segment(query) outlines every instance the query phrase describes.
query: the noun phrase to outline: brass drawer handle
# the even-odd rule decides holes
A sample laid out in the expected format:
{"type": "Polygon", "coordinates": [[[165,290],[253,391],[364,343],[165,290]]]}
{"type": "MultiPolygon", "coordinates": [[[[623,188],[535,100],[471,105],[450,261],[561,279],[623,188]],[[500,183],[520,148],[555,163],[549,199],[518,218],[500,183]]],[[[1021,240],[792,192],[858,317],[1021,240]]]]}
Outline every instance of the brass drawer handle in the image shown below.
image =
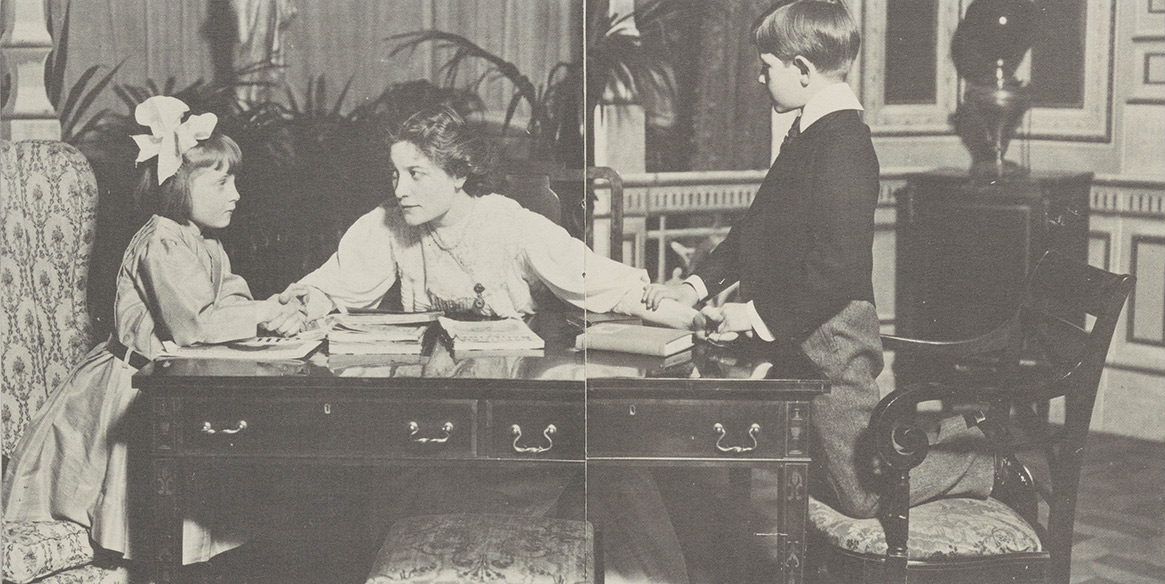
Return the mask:
{"type": "Polygon", "coordinates": [[[422,437],[416,435],[419,433],[420,427],[418,423],[411,420],[408,424],[408,431],[411,440],[416,443],[436,443],[438,444],[447,442],[451,436],[454,426],[452,422],[447,421],[441,426],[442,435],[438,437],[422,437]]]}
{"type": "Polygon", "coordinates": [[[200,428],[200,432],[207,435],[222,434],[236,434],[246,429],[249,426],[245,420],[238,420],[233,428],[222,428],[217,430],[213,427],[212,423],[208,421],[204,421],[202,427],[200,428]]]}
{"type": "Polygon", "coordinates": [[[726,447],[721,444],[727,433],[724,427],[721,423],[716,423],[713,428],[718,436],[715,446],[719,452],[726,453],[731,453],[735,454],[749,452],[753,450],[757,447],[757,435],[760,431],[760,426],[756,423],[751,424],[748,431],[748,435],[752,441],[752,446],[732,446],[726,447]]]}
{"type": "Polygon", "coordinates": [[[529,446],[527,447],[519,446],[518,443],[522,436],[522,432],[521,427],[517,424],[511,425],[511,432],[514,436],[513,445],[514,452],[521,453],[536,454],[546,452],[552,449],[554,445],[552,437],[557,431],[555,424],[549,424],[544,430],[543,435],[547,441],[547,446],[529,446]]]}

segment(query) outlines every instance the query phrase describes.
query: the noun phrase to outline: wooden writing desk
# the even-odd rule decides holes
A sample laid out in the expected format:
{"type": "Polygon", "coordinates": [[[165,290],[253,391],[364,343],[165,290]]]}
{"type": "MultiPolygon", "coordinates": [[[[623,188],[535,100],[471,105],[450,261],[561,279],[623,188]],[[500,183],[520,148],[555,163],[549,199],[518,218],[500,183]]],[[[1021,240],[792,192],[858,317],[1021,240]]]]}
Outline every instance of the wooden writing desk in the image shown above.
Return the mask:
{"type": "MultiPolygon", "coordinates": [[[[559,317],[531,324],[548,343],[542,355],[478,357],[458,360],[444,345],[436,342],[425,363],[339,367],[321,351],[305,361],[280,363],[198,360],[156,361],[134,377],[151,414],[150,459],[158,583],[172,582],[180,564],[184,490],[193,471],[226,461],[249,464],[290,462],[322,465],[377,466],[432,460],[474,464],[611,465],[685,465],[730,467],[747,497],[747,469],[764,465],[782,476],[779,532],[766,534],[782,559],[767,582],[802,582],[809,455],[806,449],[811,399],[828,389],[828,381],[802,353],[696,346],[691,359],[663,359],[594,351],[587,356],[567,348],[573,333],[559,317]]],[[[741,538],[754,537],[746,519],[741,538]]]]}

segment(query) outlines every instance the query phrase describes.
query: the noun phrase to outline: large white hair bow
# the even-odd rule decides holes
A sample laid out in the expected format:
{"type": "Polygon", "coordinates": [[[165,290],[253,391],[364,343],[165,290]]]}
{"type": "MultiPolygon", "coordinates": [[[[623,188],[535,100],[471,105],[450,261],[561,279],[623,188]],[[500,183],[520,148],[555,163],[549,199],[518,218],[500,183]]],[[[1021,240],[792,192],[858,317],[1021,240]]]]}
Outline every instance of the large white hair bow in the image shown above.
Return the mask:
{"type": "Polygon", "coordinates": [[[139,153],[135,162],[142,162],[158,155],[157,169],[158,185],[174,174],[181,164],[183,154],[202,140],[210,137],[217,123],[217,115],[210,113],[190,116],[184,123],[181,118],[190,108],[179,99],[169,96],[153,96],[139,104],[135,111],[135,119],[139,124],[150,127],[151,134],[132,135],[139,148],[139,153]]]}

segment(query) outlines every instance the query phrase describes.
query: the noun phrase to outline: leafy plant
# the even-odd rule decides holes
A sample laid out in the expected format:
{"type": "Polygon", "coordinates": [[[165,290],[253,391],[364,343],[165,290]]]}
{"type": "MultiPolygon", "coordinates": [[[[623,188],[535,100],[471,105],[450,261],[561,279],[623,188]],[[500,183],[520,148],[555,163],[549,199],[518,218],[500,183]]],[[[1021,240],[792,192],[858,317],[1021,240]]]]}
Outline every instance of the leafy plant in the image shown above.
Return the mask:
{"type": "Polygon", "coordinates": [[[503,129],[508,128],[518,105],[524,100],[532,111],[527,129],[534,142],[532,152],[550,152],[555,144],[560,152],[576,145],[562,143],[577,137],[577,129],[582,121],[593,113],[609,88],[631,102],[647,91],[674,93],[673,78],[665,73],[663,49],[644,45],[630,24],[634,22],[640,29],[658,26],[675,18],[691,16],[696,10],[695,5],[681,0],[654,0],[643,3],[633,13],[608,15],[607,4],[604,0],[592,0],[587,3],[587,13],[592,16],[587,29],[585,78],[583,64],[560,62],[553,67],[542,84],[537,85],[513,63],[483,48],[464,36],[439,30],[424,30],[394,35],[386,39],[393,43],[389,58],[407,52],[410,56],[421,44],[430,43],[439,50],[453,51],[438,70],[439,83],[447,87],[455,86],[463,64],[470,59],[481,59],[490,66],[468,85],[475,92],[483,82],[500,76],[510,80],[515,90],[506,108],[503,129]]]}
{"type": "Polygon", "coordinates": [[[587,14],[591,16],[587,26],[586,55],[587,112],[592,112],[610,91],[632,102],[647,90],[674,93],[675,88],[663,65],[665,58],[662,47],[645,44],[637,31],[663,26],[670,20],[692,16],[694,9],[687,3],[675,0],[655,0],[636,5],[635,11],[624,14],[609,14],[605,0],[590,0],[587,4],[587,14]]]}
{"type": "Polygon", "coordinates": [[[424,30],[394,35],[385,39],[395,44],[389,54],[390,59],[407,51],[410,57],[421,44],[432,43],[440,50],[452,50],[452,56],[436,71],[441,84],[446,87],[455,87],[463,63],[469,58],[480,59],[490,66],[469,85],[467,90],[476,92],[484,82],[501,77],[507,78],[514,87],[514,92],[506,108],[503,124],[503,135],[509,127],[519,105],[524,101],[530,107],[530,115],[526,130],[535,140],[535,151],[544,151],[545,142],[548,137],[552,138],[562,119],[563,113],[561,104],[571,98],[571,88],[577,86],[579,64],[560,62],[553,67],[542,84],[537,85],[513,63],[481,47],[464,36],[439,30],[424,30]]]}

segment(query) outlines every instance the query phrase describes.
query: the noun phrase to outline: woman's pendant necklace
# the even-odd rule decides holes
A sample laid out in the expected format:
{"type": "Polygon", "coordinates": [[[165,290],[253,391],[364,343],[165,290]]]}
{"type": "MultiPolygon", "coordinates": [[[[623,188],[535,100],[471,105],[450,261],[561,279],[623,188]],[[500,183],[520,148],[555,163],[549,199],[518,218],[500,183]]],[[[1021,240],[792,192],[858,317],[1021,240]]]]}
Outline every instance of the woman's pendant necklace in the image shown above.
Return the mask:
{"type": "MultiPolygon", "coordinates": [[[[476,199],[474,199],[470,210],[459,231],[456,241],[451,245],[447,244],[438,231],[428,224],[425,225],[435,245],[454,259],[465,275],[471,280],[475,280],[473,273],[466,261],[461,256],[460,252],[467,240],[472,239],[467,232],[472,224],[470,220],[476,207],[476,199]]],[[[486,308],[487,304],[484,295],[486,287],[479,281],[474,283],[473,288],[476,297],[473,301],[473,308],[475,312],[483,317],[487,316],[486,308]]]]}

